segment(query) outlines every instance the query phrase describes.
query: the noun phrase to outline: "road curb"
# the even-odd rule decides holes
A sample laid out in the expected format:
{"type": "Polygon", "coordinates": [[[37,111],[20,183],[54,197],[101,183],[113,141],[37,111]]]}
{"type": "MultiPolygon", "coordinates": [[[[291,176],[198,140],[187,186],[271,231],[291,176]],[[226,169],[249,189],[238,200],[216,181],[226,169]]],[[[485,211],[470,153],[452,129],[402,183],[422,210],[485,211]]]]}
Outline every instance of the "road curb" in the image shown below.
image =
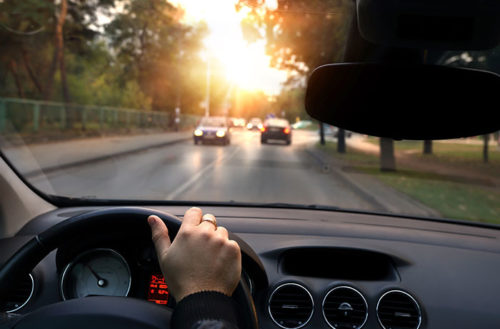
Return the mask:
{"type": "Polygon", "coordinates": [[[184,137],[169,141],[138,147],[128,150],[104,155],[82,160],[66,163],[55,166],[50,166],[43,168],[23,173],[22,172],[23,176],[31,178],[43,174],[52,173],[58,171],[72,168],[93,163],[104,161],[117,157],[124,156],[144,151],[148,149],[164,147],[186,141],[191,139],[191,137],[184,137]]]}
{"type": "Polygon", "coordinates": [[[368,192],[365,188],[356,183],[356,182],[346,175],[340,170],[334,169],[327,157],[330,157],[319,150],[306,149],[305,152],[315,159],[322,167],[323,172],[332,174],[339,180],[350,188],[358,195],[363,199],[374,207],[376,211],[388,212],[388,209],[368,192]],[[324,170],[327,168],[327,171],[324,170]]]}
{"type": "MultiPolygon", "coordinates": [[[[348,186],[363,199],[373,205],[377,211],[390,213],[394,212],[398,212],[402,209],[395,210],[394,205],[381,198],[380,195],[373,192],[368,189],[362,184],[348,174],[345,173],[341,170],[335,168],[336,166],[332,165],[332,161],[335,162],[331,155],[326,154],[320,150],[315,149],[313,150],[307,150],[309,154],[319,161],[327,164],[322,164],[323,167],[328,166],[330,169],[330,173],[334,175],[336,179],[340,180],[348,186]]],[[[416,208],[420,212],[422,216],[441,217],[441,215],[435,210],[414,199],[410,196],[389,186],[380,182],[374,178],[370,178],[376,181],[387,190],[391,191],[392,197],[396,197],[405,202],[412,210],[408,210],[411,214],[416,208]]]]}

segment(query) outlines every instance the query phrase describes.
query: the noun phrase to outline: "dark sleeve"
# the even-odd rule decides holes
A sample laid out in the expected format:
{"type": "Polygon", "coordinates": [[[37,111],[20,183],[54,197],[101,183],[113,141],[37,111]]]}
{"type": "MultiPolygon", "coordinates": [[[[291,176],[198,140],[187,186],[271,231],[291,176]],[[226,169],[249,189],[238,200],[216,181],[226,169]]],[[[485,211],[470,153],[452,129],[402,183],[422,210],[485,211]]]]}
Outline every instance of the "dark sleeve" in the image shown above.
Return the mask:
{"type": "Polygon", "coordinates": [[[172,329],[237,329],[237,308],[232,298],[219,292],[206,291],[193,294],[186,297],[179,302],[175,308],[172,316],[171,323],[172,329]]]}

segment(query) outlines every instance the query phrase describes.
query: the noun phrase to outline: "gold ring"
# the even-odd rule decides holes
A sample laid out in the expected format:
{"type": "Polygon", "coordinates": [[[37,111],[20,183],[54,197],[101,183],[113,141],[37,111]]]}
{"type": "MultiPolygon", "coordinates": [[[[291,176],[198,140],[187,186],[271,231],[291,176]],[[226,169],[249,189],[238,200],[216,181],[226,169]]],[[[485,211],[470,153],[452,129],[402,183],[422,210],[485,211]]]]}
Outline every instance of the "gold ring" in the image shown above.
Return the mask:
{"type": "Polygon", "coordinates": [[[202,218],[202,222],[204,221],[212,223],[214,226],[216,230],[217,228],[217,222],[215,218],[216,217],[211,214],[204,214],[202,218]]]}

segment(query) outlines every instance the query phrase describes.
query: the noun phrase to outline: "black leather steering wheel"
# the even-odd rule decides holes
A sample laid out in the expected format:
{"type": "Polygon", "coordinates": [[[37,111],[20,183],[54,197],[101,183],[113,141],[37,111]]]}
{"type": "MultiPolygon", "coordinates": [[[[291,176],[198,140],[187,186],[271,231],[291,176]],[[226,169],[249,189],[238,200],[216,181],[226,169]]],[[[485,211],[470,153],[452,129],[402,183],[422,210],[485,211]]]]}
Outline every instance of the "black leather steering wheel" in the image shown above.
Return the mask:
{"type": "MultiPolygon", "coordinates": [[[[126,233],[133,232],[137,236],[150,237],[151,233],[147,220],[148,216],[154,214],[161,218],[168,227],[171,240],[175,238],[181,223],[177,216],[151,209],[136,207],[114,207],[94,211],[75,216],[53,226],[29,241],[14,254],[4,265],[0,271],[0,296],[5,296],[17,278],[28,273],[51,251],[76,238],[98,231],[102,233],[126,233]]],[[[11,327],[21,329],[46,328],[101,328],[106,329],[118,327],[125,328],[138,328],[164,329],[170,327],[171,309],[145,301],[131,298],[100,296],[68,300],[45,306],[34,311],[21,318],[11,327]]],[[[244,281],[241,280],[232,297],[238,306],[239,327],[247,329],[258,329],[257,315],[251,294],[244,281]]],[[[240,240],[230,233],[230,239],[240,240]]]]}

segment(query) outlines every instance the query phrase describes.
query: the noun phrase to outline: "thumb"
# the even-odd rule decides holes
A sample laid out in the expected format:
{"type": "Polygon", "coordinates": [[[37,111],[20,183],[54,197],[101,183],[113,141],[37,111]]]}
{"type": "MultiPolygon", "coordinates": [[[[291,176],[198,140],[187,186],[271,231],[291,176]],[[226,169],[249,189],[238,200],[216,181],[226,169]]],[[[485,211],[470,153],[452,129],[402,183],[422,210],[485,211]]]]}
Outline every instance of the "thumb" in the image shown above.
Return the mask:
{"type": "Polygon", "coordinates": [[[152,239],[158,256],[163,255],[166,253],[171,244],[171,242],[168,234],[168,230],[164,222],[159,217],[155,215],[148,216],[148,224],[150,225],[152,233],[152,239]]]}

